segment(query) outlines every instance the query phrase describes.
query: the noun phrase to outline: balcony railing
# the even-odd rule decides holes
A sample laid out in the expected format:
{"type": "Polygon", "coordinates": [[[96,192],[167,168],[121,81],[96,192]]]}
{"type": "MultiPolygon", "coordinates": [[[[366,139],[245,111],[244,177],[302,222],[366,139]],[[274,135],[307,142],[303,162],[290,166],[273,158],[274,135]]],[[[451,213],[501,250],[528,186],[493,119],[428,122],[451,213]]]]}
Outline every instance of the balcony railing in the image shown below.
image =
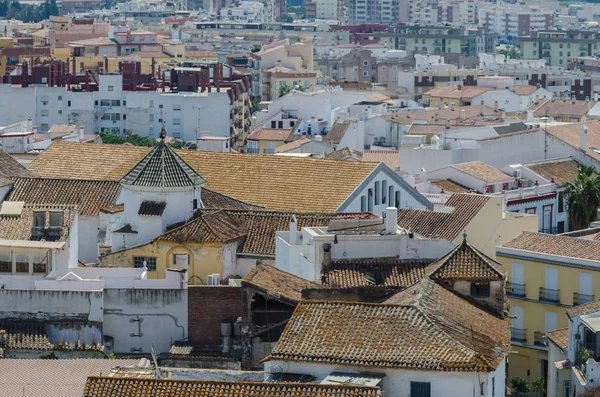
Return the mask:
{"type": "Polygon", "coordinates": [[[583,294],[576,292],[573,295],[573,304],[574,306],[579,305],[590,302],[594,300],[594,295],[583,294]]]}
{"type": "Polygon", "coordinates": [[[251,147],[247,147],[247,153],[250,154],[257,154],[259,153],[259,149],[257,148],[251,147]]]}
{"type": "Polygon", "coordinates": [[[519,342],[522,343],[526,343],[527,341],[527,330],[525,329],[510,327],[511,333],[511,341],[519,342]]]}
{"type": "Polygon", "coordinates": [[[543,332],[539,331],[535,331],[534,334],[534,345],[539,346],[546,346],[546,340],[545,335],[543,332]]]}
{"type": "Polygon", "coordinates": [[[517,297],[525,297],[526,295],[526,288],[525,290],[526,285],[525,284],[521,284],[509,282],[507,284],[507,295],[517,297]]]}
{"type": "Polygon", "coordinates": [[[560,302],[559,297],[559,290],[551,289],[540,287],[539,290],[539,300],[542,301],[550,302],[554,303],[558,303],[560,302]]]}

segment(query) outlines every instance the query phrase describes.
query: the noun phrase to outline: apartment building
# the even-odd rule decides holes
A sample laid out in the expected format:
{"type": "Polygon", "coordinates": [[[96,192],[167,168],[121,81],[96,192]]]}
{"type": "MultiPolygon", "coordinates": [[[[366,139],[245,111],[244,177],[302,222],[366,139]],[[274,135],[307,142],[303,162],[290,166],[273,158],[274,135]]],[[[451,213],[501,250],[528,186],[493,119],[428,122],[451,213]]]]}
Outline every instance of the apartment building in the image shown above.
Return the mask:
{"type": "Polygon", "coordinates": [[[219,12],[220,19],[247,23],[260,23],[265,22],[265,7],[262,3],[254,1],[242,1],[236,6],[222,8],[219,12]]]}
{"type": "Polygon", "coordinates": [[[575,31],[543,30],[519,37],[521,53],[523,59],[542,59],[546,60],[548,66],[556,66],[567,68],[570,57],[578,57],[595,56],[598,52],[598,42],[600,39],[600,33],[592,31],[575,31]]]}
{"type": "Polygon", "coordinates": [[[350,22],[359,24],[368,22],[375,23],[391,24],[396,22],[398,14],[398,0],[353,0],[350,2],[349,13],[349,18],[350,22]]]}
{"type": "Polygon", "coordinates": [[[492,33],[486,33],[483,29],[461,28],[442,26],[400,26],[391,28],[387,33],[381,33],[381,42],[388,44],[389,48],[404,50],[408,52],[414,51],[435,54],[456,53],[464,55],[475,56],[481,52],[490,53],[495,52],[495,35],[492,33]]]}
{"type": "Polygon", "coordinates": [[[524,36],[529,35],[534,31],[551,29],[554,25],[555,19],[553,10],[546,10],[536,7],[532,7],[517,5],[502,4],[498,5],[480,6],[478,10],[478,16],[479,26],[487,31],[495,33],[500,37],[511,40],[517,40],[519,36],[524,36]]]}
{"type": "Polygon", "coordinates": [[[343,16],[343,9],[344,5],[342,0],[317,0],[313,1],[305,1],[306,14],[306,18],[310,20],[314,20],[319,19],[340,21],[343,16]]]}
{"type": "Polygon", "coordinates": [[[545,336],[550,331],[567,327],[568,321],[564,310],[594,300],[594,291],[600,287],[600,242],[594,239],[597,233],[586,236],[573,237],[566,235],[554,235],[526,232],[496,249],[496,258],[509,271],[509,280],[507,292],[511,309],[511,342],[513,346],[508,365],[508,377],[518,376],[531,380],[545,377],[549,366],[548,353],[545,336]]]}

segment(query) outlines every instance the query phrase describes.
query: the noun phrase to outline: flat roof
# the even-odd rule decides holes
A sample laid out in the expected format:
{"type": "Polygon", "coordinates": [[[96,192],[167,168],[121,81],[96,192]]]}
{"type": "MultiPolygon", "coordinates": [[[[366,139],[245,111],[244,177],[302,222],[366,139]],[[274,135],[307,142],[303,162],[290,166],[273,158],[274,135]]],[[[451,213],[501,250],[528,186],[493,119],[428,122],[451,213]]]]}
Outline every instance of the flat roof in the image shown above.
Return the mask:
{"type": "Polygon", "coordinates": [[[599,332],[600,330],[600,317],[592,317],[588,315],[582,315],[581,318],[582,322],[591,330],[594,332],[599,332]]]}

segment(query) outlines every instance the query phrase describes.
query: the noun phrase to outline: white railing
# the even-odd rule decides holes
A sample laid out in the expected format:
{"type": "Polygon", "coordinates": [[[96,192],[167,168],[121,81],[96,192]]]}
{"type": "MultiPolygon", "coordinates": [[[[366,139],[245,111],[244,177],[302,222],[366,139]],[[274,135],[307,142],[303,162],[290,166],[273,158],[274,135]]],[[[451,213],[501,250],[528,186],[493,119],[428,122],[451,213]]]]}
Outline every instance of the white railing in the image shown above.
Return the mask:
{"type": "Polygon", "coordinates": [[[512,200],[516,200],[524,198],[534,197],[538,196],[552,193],[556,191],[556,186],[553,184],[548,184],[546,185],[536,186],[524,188],[520,188],[492,194],[497,196],[502,195],[504,196],[504,201],[507,202],[512,200]]]}
{"type": "Polygon", "coordinates": [[[422,193],[422,195],[426,198],[433,204],[444,205],[449,198],[450,198],[451,194],[442,193],[438,194],[428,193],[422,193]]]}

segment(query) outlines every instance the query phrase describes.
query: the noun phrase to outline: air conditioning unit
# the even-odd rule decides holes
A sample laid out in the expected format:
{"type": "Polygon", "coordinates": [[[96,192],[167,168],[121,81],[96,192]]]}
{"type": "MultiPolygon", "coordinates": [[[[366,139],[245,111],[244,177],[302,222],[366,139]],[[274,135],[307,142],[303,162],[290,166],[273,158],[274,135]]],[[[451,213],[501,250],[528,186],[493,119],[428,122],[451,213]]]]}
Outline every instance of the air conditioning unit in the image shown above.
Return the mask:
{"type": "Polygon", "coordinates": [[[211,285],[214,286],[220,285],[220,274],[216,273],[217,274],[212,274],[208,275],[207,281],[207,285],[211,285]]]}
{"type": "Polygon", "coordinates": [[[176,266],[177,270],[187,270],[189,265],[189,256],[186,254],[176,254],[175,257],[176,266]]]}

